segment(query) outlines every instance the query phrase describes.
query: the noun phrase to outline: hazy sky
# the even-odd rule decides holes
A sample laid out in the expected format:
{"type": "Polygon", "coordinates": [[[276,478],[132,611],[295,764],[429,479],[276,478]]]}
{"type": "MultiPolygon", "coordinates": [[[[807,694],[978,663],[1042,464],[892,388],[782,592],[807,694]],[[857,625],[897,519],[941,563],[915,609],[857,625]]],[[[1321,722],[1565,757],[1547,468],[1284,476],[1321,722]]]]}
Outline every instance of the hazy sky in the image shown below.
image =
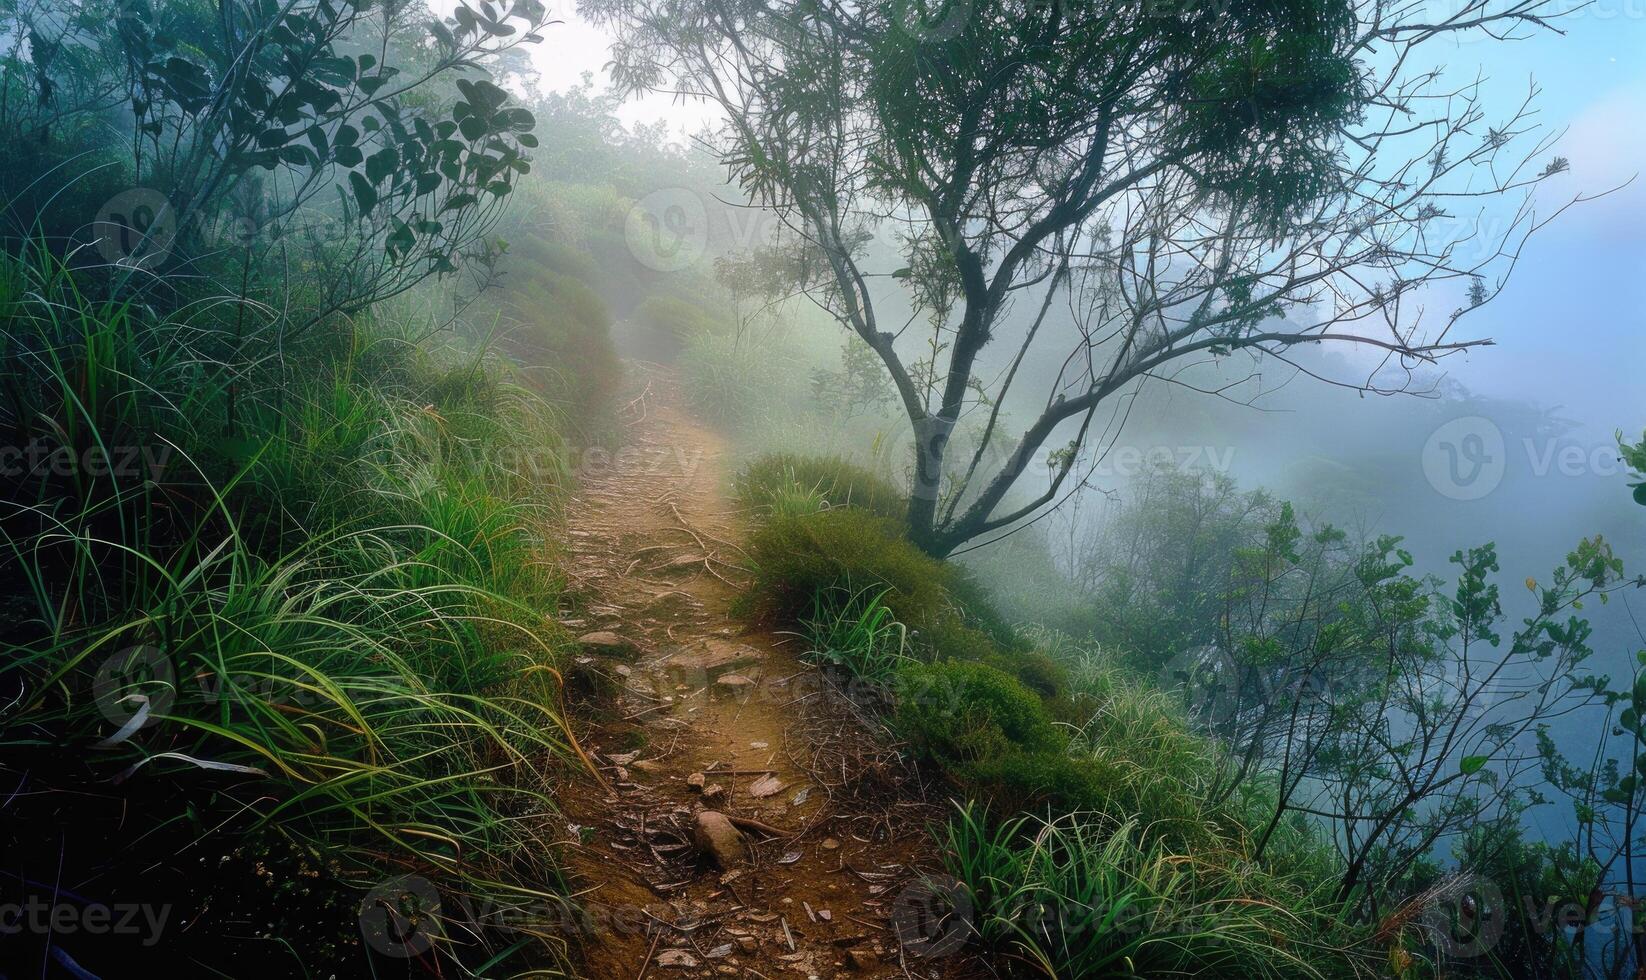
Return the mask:
{"type": "MultiPolygon", "coordinates": [[[[1474,333],[1494,337],[1499,346],[1450,361],[1447,369],[1471,388],[1495,395],[1526,397],[1566,406],[1568,415],[1604,434],[1621,425],[1637,431],[1646,424],[1646,242],[1646,178],[1606,199],[1574,208],[1532,240],[1505,293],[1469,321],[1474,333]]],[[[1505,112],[1535,83],[1541,90],[1538,121],[1551,129],[1567,131],[1557,151],[1571,160],[1572,170],[1544,187],[1539,199],[1545,213],[1576,192],[1593,192],[1625,182],[1646,162],[1646,0],[1599,0],[1558,22],[1566,36],[1547,33],[1514,44],[1483,40],[1431,43],[1432,54],[1458,80],[1484,74],[1491,106],[1505,112]]],[[[547,90],[575,86],[588,71],[602,84],[610,37],[578,17],[573,0],[552,0],[551,8],[564,23],[550,29],[533,54],[547,90]]],[[[624,107],[622,116],[630,122],[666,119],[679,134],[695,129],[710,115],[704,107],[655,98],[624,107]]]]}
{"type": "MultiPolygon", "coordinates": [[[[1289,418],[1248,420],[1222,415],[1222,406],[1205,407],[1213,421],[1147,436],[1163,445],[1201,441],[1227,455],[1244,485],[1267,484],[1305,495],[1311,487],[1342,497],[1346,489],[1329,478],[1336,460],[1359,463],[1351,480],[1369,484],[1368,518],[1380,528],[1406,534],[1423,570],[1447,574],[1446,554],[1495,538],[1509,579],[1547,572],[1578,537],[1600,532],[1616,543],[1632,573],[1646,564],[1646,508],[1631,507],[1610,441],[1617,427],[1638,435],[1646,425],[1646,174],[1608,197],[1569,210],[1530,241],[1504,292],[1464,321],[1467,336],[1491,336],[1498,345],[1446,360],[1444,371],[1481,396],[1555,406],[1582,427],[1561,440],[1500,439],[1491,483],[1452,487],[1439,450],[1465,446],[1478,418],[1450,419],[1444,406],[1431,413],[1408,399],[1363,399],[1316,390],[1271,404],[1289,418]],[[1554,450],[1581,451],[1569,468],[1554,450]]],[[[1547,32],[1513,44],[1484,40],[1430,44],[1430,54],[1458,84],[1483,75],[1489,120],[1503,117],[1537,85],[1537,122],[1562,136],[1553,152],[1569,159],[1572,169],[1539,189],[1540,218],[1578,194],[1593,194],[1629,182],[1646,164],[1646,0],[1598,0],[1558,23],[1565,36],[1547,32]]],[[[573,1],[551,0],[563,24],[551,29],[533,55],[548,91],[576,86],[587,71],[601,84],[610,38],[577,17],[573,1]]],[[[1594,610],[1598,670],[1625,669],[1642,640],[1646,601],[1624,594],[1621,602],[1594,610]]],[[[707,108],[655,98],[623,108],[627,123],[665,121],[682,138],[713,116],[707,108]]],[[[1564,810],[1546,808],[1532,814],[1533,826],[1546,831],[1564,822],[1564,810]]],[[[1442,13],[1467,0],[1439,0],[1442,13]]],[[[1526,595],[1511,591],[1508,603],[1525,602],[1526,595]]]]}

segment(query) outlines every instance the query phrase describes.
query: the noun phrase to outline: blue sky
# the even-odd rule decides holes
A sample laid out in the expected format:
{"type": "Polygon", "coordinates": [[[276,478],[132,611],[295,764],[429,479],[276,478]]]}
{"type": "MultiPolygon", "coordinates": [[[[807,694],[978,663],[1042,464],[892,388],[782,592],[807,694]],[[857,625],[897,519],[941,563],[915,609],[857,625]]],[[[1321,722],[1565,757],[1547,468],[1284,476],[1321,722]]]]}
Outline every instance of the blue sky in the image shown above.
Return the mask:
{"type": "MultiPolygon", "coordinates": [[[[1607,199],[1576,207],[1535,237],[1502,298],[1480,312],[1475,328],[1496,338],[1500,345],[1450,365],[1453,374],[1472,387],[1498,395],[1520,395],[1567,406],[1569,417],[1606,431],[1625,425],[1638,433],[1646,419],[1646,173],[1607,199]]],[[[1543,124],[1567,131],[1557,151],[1571,160],[1572,172],[1551,183],[1542,197],[1548,206],[1576,191],[1593,192],[1624,182],[1646,167],[1646,0],[1601,0],[1557,23],[1567,32],[1564,37],[1545,33],[1518,43],[1475,42],[1453,46],[1446,59],[1448,70],[1461,77],[1481,70],[1488,78],[1488,95],[1500,106],[1518,98],[1533,79],[1542,91],[1538,103],[1543,124]]]]}
{"type": "MultiPolygon", "coordinates": [[[[1449,361],[1447,370],[1471,388],[1493,395],[1530,397],[1549,405],[1561,405],[1597,439],[1621,426],[1637,432],[1646,424],[1646,177],[1606,199],[1572,209],[1533,239],[1504,294],[1470,320],[1472,332],[1496,338],[1498,346],[1449,361]]],[[[1539,207],[1545,212],[1576,192],[1593,193],[1629,180],[1646,162],[1646,0],[1598,0],[1555,22],[1566,35],[1544,32],[1515,43],[1484,39],[1432,42],[1426,49],[1459,82],[1483,73],[1489,106],[1506,112],[1534,82],[1540,89],[1538,121],[1550,129],[1567,131],[1556,152],[1571,159],[1572,170],[1543,187],[1539,207]]],[[[553,8],[562,22],[533,53],[547,90],[576,85],[585,71],[600,75],[611,39],[577,17],[573,0],[554,0],[553,8]]],[[[655,98],[625,107],[621,115],[630,122],[667,119],[679,133],[694,130],[708,118],[708,109],[655,98]]]]}

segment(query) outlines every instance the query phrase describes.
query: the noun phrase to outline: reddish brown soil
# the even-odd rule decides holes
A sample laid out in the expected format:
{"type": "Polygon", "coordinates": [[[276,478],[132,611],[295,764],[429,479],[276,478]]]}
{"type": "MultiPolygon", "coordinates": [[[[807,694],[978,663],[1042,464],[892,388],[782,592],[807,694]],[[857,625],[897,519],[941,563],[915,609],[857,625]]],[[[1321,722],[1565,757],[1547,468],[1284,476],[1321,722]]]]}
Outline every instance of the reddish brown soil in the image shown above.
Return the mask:
{"type": "Polygon", "coordinates": [[[560,788],[566,820],[584,844],[568,848],[566,861],[592,925],[582,948],[582,975],[590,978],[689,977],[956,977],[977,975],[976,966],[955,950],[962,926],[935,913],[927,874],[941,866],[926,830],[944,815],[941,789],[923,785],[870,713],[845,695],[835,681],[799,660],[796,639],[749,627],[730,614],[746,560],[738,545],[742,530],[726,491],[731,462],[724,438],[690,418],[666,369],[637,365],[643,392],[628,408],[627,439],[606,465],[588,459],[569,516],[572,590],[582,603],[575,630],[610,631],[634,646],[627,652],[588,646],[575,671],[583,694],[575,709],[585,745],[608,786],[587,778],[560,788]],[[695,812],[705,807],[762,821],[779,833],[747,832],[751,859],[726,871],[715,867],[690,844],[695,812]],[[687,781],[700,772],[710,797],[687,781]]]}

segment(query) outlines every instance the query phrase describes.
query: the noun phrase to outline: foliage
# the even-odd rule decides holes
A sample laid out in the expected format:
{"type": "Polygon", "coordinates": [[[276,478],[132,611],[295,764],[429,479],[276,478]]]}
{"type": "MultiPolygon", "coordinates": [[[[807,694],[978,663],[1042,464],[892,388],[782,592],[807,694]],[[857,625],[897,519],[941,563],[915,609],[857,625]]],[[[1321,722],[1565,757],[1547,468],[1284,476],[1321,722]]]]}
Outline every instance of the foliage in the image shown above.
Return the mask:
{"type": "MultiPolygon", "coordinates": [[[[988,911],[975,938],[1010,964],[1033,964],[1056,975],[1101,975],[1105,967],[1168,975],[1203,957],[1210,966],[1242,964],[1259,975],[1289,975],[1304,950],[1337,948],[1329,974],[1369,955],[1365,924],[1336,893],[1343,865],[1320,833],[1291,819],[1268,824],[1276,803],[1269,781],[1253,777],[1236,793],[1218,791],[1230,764],[1225,745],[1190,727],[1176,698],[1137,680],[1124,666],[1065,635],[1038,628],[1009,632],[970,575],[925,556],[902,536],[900,523],[828,497],[866,475],[833,461],[770,457],[758,461],[738,476],[739,493],[757,523],[750,538],[757,571],[750,598],[764,614],[784,623],[800,623],[811,648],[873,682],[888,695],[889,725],[920,759],[939,770],[969,799],[989,801],[1002,811],[1080,815],[1078,848],[1044,872],[1055,884],[1023,891],[1085,916],[1092,907],[1055,898],[1102,884],[1091,876],[1142,867],[1185,874],[1161,895],[1154,913],[1185,923],[1181,947],[1147,941],[1148,931],[1064,930],[1032,909],[994,903],[984,884],[974,884],[973,900],[988,911]],[[869,638],[871,625],[887,630],[893,623],[914,625],[908,651],[919,659],[895,663],[869,638]],[[1124,849],[1125,861],[1112,868],[1086,861],[1110,839],[1096,814],[1121,815],[1134,822],[1113,846],[1124,849]],[[1231,941],[1223,928],[1289,936],[1280,952],[1231,941]],[[1228,907],[1253,916],[1233,923],[1205,910],[1228,907]]],[[[1018,823],[993,842],[1012,856],[1024,824],[1018,823]]],[[[1283,524],[1262,540],[1277,545],[1290,541],[1283,524]]],[[[973,835],[996,833],[977,817],[973,835]]],[[[1254,553],[1240,556],[1236,564],[1263,564],[1254,553]]]]}
{"type": "Polygon", "coordinates": [[[1638,504],[1646,505],[1646,434],[1642,437],[1641,441],[1633,444],[1627,443],[1619,432],[1618,440],[1623,461],[1640,481],[1631,484],[1634,499],[1638,504]]]}
{"type": "MultiPolygon", "coordinates": [[[[142,892],[140,869],[195,847],[225,855],[252,838],[283,842],[329,870],[321,884],[371,885],[392,869],[411,870],[488,901],[559,903],[539,824],[524,817],[552,806],[540,789],[554,760],[577,754],[558,711],[557,649],[564,639],[537,612],[558,597],[557,577],[542,562],[541,526],[555,484],[507,468],[511,447],[559,445],[550,414],[476,356],[435,355],[399,341],[386,327],[354,334],[349,353],[282,394],[283,406],[244,405],[242,443],[217,440],[197,422],[220,417],[233,386],[257,380],[245,366],[189,359],[190,321],[154,322],[142,308],[85,298],[66,268],[43,258],[7,269],[30,284],[3,309],[7,340],[16,353],[6,425],[38,425],[40,452],[1,502],[6,580],[20,584],[5,607],[14,649],[2,673],[15,705],[0,732],[9,764],[32,773],[33,793],[11,803],[7,852],[40,854],[58,800],[97,784],[104,802],[81,807],[81,827],[97,836],[76,840],[72,861],[96,863],[119,895],[209,903],[207,896],[142,892]],[[122,446],[150,454],[141,468],[122,464],[122,446]],[[79,466],[99,446],[108,466],[79,466]]],[[[255,911],[305,930],[308,911],[300,904],[255,911]]],[[[310,936],[346,963],[336,930],[353,924],[347,917],[310,936]]],[[[316,333],[310,356],[326,353],[331,338],[316,333]]]]}
{"type": "MultiPolygon", "coordinates": [[[[1321,342],[1366,343],[1408,362],[1431,361],[1482,341],[1449,338],[1455,322],[1495,296],[1531,219],[1517,219],[1476,262],[1454,262],[1468,233],[1446,229],[1452,195],[1516,196],[1566,169],[1560,158],[1535,166],[1549,144],[1529,135],[1527,107],[1488,127],[1477,92],[1453,99],[1422,137],[1391,123],[1441,95],[1439,74],[1412,70],[1431,43],[1550,22],[1548,0],[1430,12],[1375,0],[1317,0],[1147,8],[1002,0],[912,6],[899,0],[830,7],[796,0],[588,0],[581,9],[617,37],[612,74],[625,93],[679,92],[714,103],[724,120],[706,140],[730,175],[816,255],[799,269],[806,293],[873,352],[893,389],[912,441],[911,538],[934,555],[1021,523],[1074,487],[1111,424],[1094,418],[1150,378],[1202,356],[1263,358],[1321,342]],[[1064,365],[1017,434],[1002,430],[1000,408],[1037,340],[1036,360],[1064,365]],[[1425,318],[1415,297],[1456,280],[1481,285],[1464,308],[1425,318]],[[991,382],[980,379],[982,351],[1005,342],[1012,366],[991,382]],[[969,451],[952,437],[966,416],[987,416],[969,451]],[[1076,329],[1040,331],[1049,310],[1068,306],[1076,329]],[[1029,295],[1039,313],[1013,321],[1006,310],[1029,295]],[[1047,479],[1025,478],[1044,459],[1047,479]]],[[[1374,393],[1401,389],[1399,378],[1342,381],[1374,393]]]]}
{"type": "Polygon", "coordinates": [[[842,457],[776,453],[757,457],[739,471],[734,488],[739,501],[746,508],[758,512],[770,507],[773,500],[797,488],[816,494],[830,507],[855,507],[884,518],[899,519],[906,509],[906,495],[884,479],[842,457]]]}
{"type": "Polygon", "coordinates": [[[519,175],[528,171],[534,117],[486,77],[470,77],[481,64],[532,40],[548,18],[542,3],[528,0],[501,13],[488,3],[458,3],[450,16],[418,25],[429,45],[407,45],[403,39],[420,8],[378,12],[360,3],[242,1],[222,6],[191,2],[159,5],[93,0],[64,17],[33,1],[15,5],[2,17],[7,34],[34,39],[8,48],[6,78],[31,81],[5,89],[7,140],[88,139],[91,134],[57,126],[58,119],[88,113],[118,118],[130,149],[123,168],[137,196],[91,226],[116,280],[159,289],[167,280],[142,278],[154,273],[196,277],[216,273],[213,262],[225,245],[239,252],[246,281],[251,267],[296,255],[310,268],[312,297],[290,326],[298,334],[337,312],[353,312],[403,292],[428,276],[455,274],[464,258],[486,257],[485,236],[519,175]]]}
{"type": "Polygon", "coordinates": [[[1310,884],[1274,878],[1215,853],[1178,854],[1146,839],[1135,824],[1080,810],[1050,819],[1026,816],[992,822],[975,804],[959,808],[943,833],[948,872],[957,880],[971,911],[974,937],[1013,975],[1082,978],[1138,978],[1203,975],[1257,977],[1355,976],[1356,957],[1333,932],[1328,902],[1310,884]]]}
{"type": "Polygon", "coordinates": [[[801,623],[801,633],[807,644],[806,659],[816,663],[842,667],[855,677],[879,684],[889,681],[900,666],[909,659],[907,628],[893,618],[890,610],[881,603],[881,595],[869,590],[853,592],[838,588],[815,595],[813,613],[801,623]]]}
{"type": "Polygon", "coordinates": [[[983,663],[947,660],[908,666],[899,679],[900,694],[894,722],[899,732],[929,756],[949,762],[975,762],[993,759],[1014,750],[1056,750],[1066,741],[1054,726],[1040,698],[1007,673],[983,663]]]}
{"type": "Polygon", "coordinates": [[[840,587],[856,590],[873,588],[881,593],[880,601],[898,621],[917,631],[944,616],[947,599],[943,586],[950,576],[947,569],[902,538],[900,524],[855,507],[828,508],[810,516],[775,516],[754,530],[747,549],[755,569],[748,596],[756,613],[780,622],[797,622],[812,611],[815,595],[840,587]]]}
{"type": "Polygon", "coordinates": [[[1646,963],[1646,936],[1631,928],[1625,941],[1617,941],[1607,934],[1622,927],[1624,910],[1635,908],[1645,895],[1637,831],[1646,809],[1646,651],[1638,651],[1629,674],[1615,682],[1609,677],[1585,676],[1579,683],[1594,693],[1605,713],[1597,729],[1585,729],[1584,738],[1562,747],[1546,723],[1537,730],[1538,755],[1545,784],[1569,803],[1574,829],[1569,840],[1543,854],[1530,855],[1521,863],[1539,875],[1537,897],[1530,909],[1546,918],[1557,915],[1572,925],[1571,931],[1547,936],[1527,927],[1520,930],[1523,943],[1535,948],[1538,955],[1530,960],[1549,975],[1596,960],[1605,974],[1618,975],[1646,963]]]}
{"type": "MultiPolygon", "coordinates": [[[[560,596],[546,540],[567,475],[560,414],[517,382],[492,348],[465,344],[450,328],[471,306],[453,273],[478,290],[492,282],[500,249],[487,236],[528,165],[534,119],[484,73],[546,19],[540,4],[457,4],[448,19],[421,23],[422,5],[99,2],[66,7],[26,2],[0,13],[8,44],[0,84],[0,130],[29,157],[0,176],[12,231],[0,260],[0,347],[8,357],[0,423],[26,452],[0,479],[0,621],[11,643],[0,677],[10,708],[0,721],[5,763],[29,788],[6,799],[5,847],[27,883],[99,880],[102,897],[175,907],[191,921],[141,949],[61,935],[13,945],[20,968],[49,973],[47,957],[107,974],[133,969],[132,954],[221,972],[246,951],[228,940],[252,929],[291,951],[287,970],[347,974],[378,969],[360,938],[361,896],[385,879],[410,873],[469,906],[556,907],[566,902],[551,855],[549,779],[580,753],[560,713],[559,629],[542,615],[560,596]],[[413,288],[443,276],[457,302],[433,304],[413,288]]],[[[434,944],[420,962],[439,973],[515,958],[563,962],[565,938],[450,919],[425,923],[434,944]]]]}
{"type": "Polygon", "coordinates": [[[1242,491],[1230,476],[1157,464],[1144,470],[1128,489],[1122,501],[1093,515],[1072,512],[1067,518],[1075,528],[1061,557],[1074,585],[1086,597],[1079,626],[1109,648],[1125,653],[1134,667],[1149,674],[1160,670],[1177,652],[1212,643],[1236,574],[1236,555],[1263,542],[1265,525],[1277,518],[1280,504],[1264,491],[1242,491]]]}
{"type": "MultiPolygon", "coordinates": [[[[1583,541],[1544,585],[1526,579],[1535,606],[1507,637],[1498,629],[1507,617],[1495,583],[1496,551],[1489,545],[1455,554],[1456,588],[1408,574],[1413,559],[1398,537],[1384,536],[1358,545],[1330,524],[1305,529],[1290,506],[1261,493],[1243,493],[1228,479],[1159,468],[1150,472],[1104,534],[1073,552],[1072,567],[1102,604],[1093,619],[1098,637],[1171,690],[1195,726],[1222,748],[1199,791],[1212,806],[1242,808],[1254,825],[1253,851],[1260,857],[1300,819],[1323,824],[1344,863],[1341,897],[1379,906],[1434,849],[1488,820],[1510,820],[1542,798],[1531,783],[1530,742],[1538,730],[1596,698],[1598,682],[1576,673],[1590,654],[1590,626],[1575,614],[1592,597],[1605,598],[1628,581],[1604,540],[1583,541]]],[[[1546,744],[1546,767],[1565,762],[1546,744]]],[[[1574,789],[1588,781],[1568,771],[1574,789]]]]}

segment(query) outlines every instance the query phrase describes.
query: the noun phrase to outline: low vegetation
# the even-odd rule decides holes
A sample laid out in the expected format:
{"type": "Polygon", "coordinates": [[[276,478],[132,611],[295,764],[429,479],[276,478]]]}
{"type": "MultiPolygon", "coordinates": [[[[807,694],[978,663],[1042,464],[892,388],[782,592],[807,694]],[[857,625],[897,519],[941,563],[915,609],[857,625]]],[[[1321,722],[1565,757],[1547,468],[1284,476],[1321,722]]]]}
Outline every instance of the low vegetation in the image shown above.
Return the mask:
{"type": "MultiPolygon", "coordinates": [[[[587,450],[616,445],[652,389],[624,404],[624,358],[670,364],[688,405],[745,454],[731,489],[748,523],[740,613],[797,637],[807,661],[844,682],[956,805],[933,833],[964,939],[1003,977],[1543,979],[1644,975],[1639,829],[1646,814],[1646,651],[1612,677],[1594,671],[1587,607],[1642,584],[1598,535],[1507,591],[1494,545],[1458,549],[1445,579],[1423,574],[1401,537],[1352,534],[1222,474],[1151,464],[1098,519],[1047,520],[1086,482],[1146,378],[1198,386],[1197,361],[1293,359],[1324,344],[1383,350],[1404,368],[1487,343],[1459,322],[1494,299],[1530,230],[1516,217],[1470,267],[1446,202],[1524,194],[1568,169],[1530,129],[1531,102],[1486,125],[1478,86],[1441,94],[1441,74],[1407,75],[1408,55],[1432,40],[1551,27],[1542,0],[1465,5],[1430,24],[1380,4],[1185,5],[1141,20],[1095,5],[990,0],[939,30],[895,5],[586,0],[581,14],[617,35],[611,76],[626,93],[679,87],[720,114],[693,150],[671,142],[667,125],[626,127],[593,84],[543,95],[524,55],[554,22],[540,0],[445,2],[22,0],[0,5],[0,355],[0,822],[5,897],[163,909],[174,927],[103,942],[52,925],[1,941],[6,970],[22,974],[546,975],[576,971],[575,936],[543,925],[576,903],[554,855],[568,833],[552,789],[593,767],[565,713],[563,510],[587,450]],[[1414,131],[1377,128],[1426,104],[1440,115],[1414,131]],[[748,198],[714,206],[729,171],[748,198]],[[981,584],[1010,565],[1015,592],[981,584]]],[[[1634,499],[1646,504],[1646,445],[1618,435],[1634,499]]],[[[1406,385],[1386,371],[1345,383],[1368,392],[1406,385]]]]}
{"type": "Polygon", "coordinates": [[[1334,918],[1330,891],[1303,877],[1280,878],[1219,851],[1177,852],[1153,841],[1132,821],[1118,823],[1104,812],[1073,811],[1052,819],[1027,815],[995,821],[974,805],[966,805],[950,820],[942,838],[948,866],[969,909],[976,943],[993,952],[1011,975],[1070,977],[1218,976],[1308,978],[1352,975],[1373,965],[1343,944],[1354,933],[1334,918]]]}
{"type": "MultiPolygon", "coordinates": [[[[1349,977],[1390,962],[1399,976],[1464,975],[1530,948],[1545,963],[1570,962],[1582,939],[1551,934],[1498,897],[1491,912],[1510,934],[1500,950],[1471,963],[1456,939],[1437,939],[1436,908],[1454,908],[1468,888],[1439,859],[1438,844],[1456,847],[1455,867],[1573,896],[1595,876],[1568,852],[1521,845],[1513,818],[1526,806],[1509,737],[1584,704],[1606,681],[1574,679],[1529,701],[1509,694],[1525,658],[1576,665],[1586,656],[1586,625],[1559,616],[1627,583],[1604,542],[1585,542],[1540,590],[1542,608],[1501,649],[1491,625],[1501,616],[1490,578],[1496,562],[1489,546],[1457,557],[1462,572],[1453,600],[1429,599],[1439,584],[1407,578],[1397,540],[1380,538],[1357,551],[1330,526],[1304,533],[1287,505],[1221,488],[1224,510],[1194,503],[1205,531],[1227,536],[1229,561],[1198,570],[1224,579],[1200,606],[1150,606],[1153,629],[1110,636],[1145,641],[1122,652],[1039,625],[1013,630],[964,568],[930,557],[906,538],[893,486],[844,460],[776,455],[751,460],[736,483],[752,523],[750,610],[779,624],[796,624],[813,655],[882,691],[889,726],[968,800],[939,836],[971,912],[971,938],[1014,971],[1062,977],[1207,975],[1349,977]],[[1419,707],[1357,674],[1335,674],[1374,649],[1353,638],[1389,632],[1429,637],[1409,671],[1444,671],[1459,636],[1481,636],[1474,677],[1419,707]],[[1393,784],[1355,761],[1378,712],[1393,712],[1457,741],[1458,749],[1424,755],[1409,745],[1369,750],[1416,792],[1391,804],[1388,837],[1342,838],[1362,823],[1338,818],[1311,785],[1350,792],[1364,813],[1379,813],[1393,784]],[[1483,725],[1475,686],[1488,675],[1504,697],[1483,725]],[[1201,627],[1195,609],[1222,613],[1201,627]],[[1214,645],[1194,654],[1197,635],[1214,645]]],[[[1542,763],[1554,785],[1598,791],[1587,768],[1567,763],[1545,733],[1542,763]]],[[[1127,536],[1136,548],[1182,546],[1168,511],[1121,519],[1158,521],[1127,536]]],[[[1158,486],[1153,502],[1204,491],[1200,479],[1177,473],[1158,486]]],[[[1626,812],[1634,784],[1613,782],[1606,796],[1626,812]]],[[[1179,569],[1169,552],[1130,568],[1179,569]]],[[[1199,596],[1202,579],[1180,587],[1199,596]]]]}
{"type": "MultiPolygon", "coordinates": [[[[63,794],[88,794],[79,819],[110,834],[97,846],[78,840],[69,856],[74,868],[104,863],[122,897],[173,901],[210,916],[207,893],[156,894],[142,885],[142,867],[192,846],[227,879],[293,852],[327,872],[317,891],[412,872],[483,900],[557,902],[544,837],[546,767],[576,756],[557,706],[561,633],[542,612],[555,607],[561,586],[544,550],[564,474],[517,471],[512,462],[559,460],[556,417],[488,352],[409,343],[415,310],[389,310],[315,333],[287,355],[306,365],[275,404],[234,394],[268,381],[257,368],[201,357],[212,332],[183,311],[162,322],[145,308],[90,300],[68,269],[43,257],[5,265],[15,289],[0,312],[19,371],[12,375],[12,418],[59,463],[106,453],[108,467],[40,467],[9,487],[4,527],[8,571],[24,589],[11,595],[13,654],[5,674],[14,704],[3,733],[9,764],[28,774],[29,795],[13,802],[8,851],[55,855],[39,815],[63,794]],[[140,468],[119,464],[124,448],[137,449],[140,468]],[[220,434],[237,411],[233,438],[220,434]]],[[[349,963],[362,955],[350,912],[321,923],[282,887],[253,899],[269,936],[308,937],[307,962],[349,963]]]]}

